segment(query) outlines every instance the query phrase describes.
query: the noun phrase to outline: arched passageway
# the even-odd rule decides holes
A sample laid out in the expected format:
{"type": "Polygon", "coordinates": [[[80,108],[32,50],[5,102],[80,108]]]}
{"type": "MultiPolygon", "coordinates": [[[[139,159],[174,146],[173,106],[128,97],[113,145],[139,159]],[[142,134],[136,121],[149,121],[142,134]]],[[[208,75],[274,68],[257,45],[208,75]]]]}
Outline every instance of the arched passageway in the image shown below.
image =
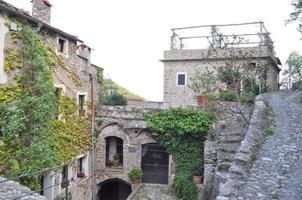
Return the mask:
{"type": "Polygon", "coordinates": [[[132,191],[131,189],[131,185],[128,183],[122,180],[118,179],[110,179],[99,184],[99,190],[97,195],[99,200],[126,200],[132,191]]]}

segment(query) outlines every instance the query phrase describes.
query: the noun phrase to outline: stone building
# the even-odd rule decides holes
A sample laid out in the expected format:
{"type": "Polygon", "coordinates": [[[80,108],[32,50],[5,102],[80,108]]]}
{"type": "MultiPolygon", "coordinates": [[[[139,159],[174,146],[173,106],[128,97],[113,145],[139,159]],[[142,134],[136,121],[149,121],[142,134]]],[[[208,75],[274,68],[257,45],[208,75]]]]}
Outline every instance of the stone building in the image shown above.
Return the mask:
{"type": "MultiPolygon", "coordinates": [[[[15,75],[20,74],[20,66],[10,70],[5,69],[5,59],[9,56],[8,52],[16,53],[20,47],[14,39],[14,33],[21,31],[20,23],[33,28],[40,36],[45,44],[53,51],[55,55],[61,57],[62,67],[57,67],[53,70],[54,87],[63,95],[75,100],[79,107],[78,110],[79,114],[86,114],[90,112],[88,105],[92,97],[91,84],[95,85],[93,89],[95,102],[97,102],[97,93],[98,89],[97,74],[98,67],[91,63],[91,48],[84,44],[84,42],[75,36],[56,28],[51,25],[51,12],[52,4],[47,0],[32,0],[33,7],[32,10],[32,15],[25,11],[17,8],[7,2],[0,0],[0,86],[7,85],[15,85],[15,75]]],[[[66,186],[59,184],[65,179],[70,180],[69,189],[74,199],[90,199],[91,197],[90,160],[91,159],[90,152],[84,152],[83,154],[76,156],[70,164],[62,168],[62,173],[51,172],[47,175],[43,176],[42,184],[43,188],[49,188],[42,191],[47,200],[52,200],[60,194],[64,193],[66,186]]]]}
{"type": "Polygon", "coordinates": [[[252,23],[229,25],[218,25],[202,26],[178,28],[172,29],[173,34],[171,38],[171,49],[164,52],[164,58],[161,60],[164,64],[164,105],[171,106],[196,105],[197,103],[194,92],[188,87],[191,83],[191,80],[198,71],[205,72],[207,70],[215,73],[220,68],[228,64],[245,66],[250,65],[257,66],[264,65],[266,68],[265,72],[258,78],[263,85],[268,86],[273,90],[278,90],[279,86],[279,76],[281,61],[275,56],[273,44],[269,35],[262,22],[257,23],[252,23]],[[250,31],[255,29],[255,33],[250,31]],[[259,79],[262,77],[263,81],[259,79]]]}
{"type": "Polygon", "coordinates": [[[96,114],[97,118],[97,124],[96,128],[97,132],[96,156],[96,177],[98,188],[98,198],[103,199],[123,199],[129,195],[132,190],[128,173],[133,169],[142,169],[144,175],[142,179],[142,183],[163,184],[171,184],[173,177],[173,164],[172,157],[146,133],[146,123],[143,116],[144,113],[152,113],[160,110],[158,102],[146,102],[145,100],[143,104],[132,106],[133,105],[115,107],[111,106],[104,106],[98,109],[96,114]]]}

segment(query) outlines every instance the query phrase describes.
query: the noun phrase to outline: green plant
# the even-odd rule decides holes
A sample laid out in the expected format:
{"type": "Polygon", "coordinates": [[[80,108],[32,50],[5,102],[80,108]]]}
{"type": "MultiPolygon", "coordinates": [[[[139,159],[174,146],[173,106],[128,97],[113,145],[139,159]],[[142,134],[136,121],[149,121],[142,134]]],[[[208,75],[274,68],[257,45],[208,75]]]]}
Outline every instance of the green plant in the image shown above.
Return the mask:
{"type": "MultiPolygon", "coordinates": [[[[64,96],[56,97],[52,76],[57,65],[63,65],[62,60],[47,45],[43,44],[41,39],[38,34],[29,27],[23,25],[19,39],[22,44],[18,52],[22,52],[22,71],[21,76],[15,75],[16,84],[0,87],[0,125],[2,129],[3,136],[0,145],[0,175],[9,178],[22,174],[29,173],[62,164],[68,162],[75,156],[88,151],[90,148],[90,115],[84,118],[77,115],[78,106],[76,105],[75,100],[64,96]],[[61,120],[56,120],[53,116],[60,116],[61,120]]],[[[38,176],[33,176],[20,179],[21,184],[25,185],[36,191],[40,190],[40,185],[38,176]]],[[[19,58],[13,58],[10,63],[19,62],[19,58]]],[[[9,69],[14,71],[14,68],[9,69]]]]}
{"type": "Polygon", "coordinates": [[[215,90],[216,86],[216,83],[214,75],[208,72],[196,71],[194,76],[190,79],[190,84],[187,86],[196,94],[194,95],[199,95],[203,92],[205,92],[209,93],[215,90]]]}
{"type": "MultiPolygon", "coordinates": [[[[20,90],[18,90],[18,95],[13,95],[17,99],[1,102],[0,108],[0,126],[3,127],[3,143],[0,147],[1,151],[0,158],[4,165],[0,166],[2,174],[9,178],[21,174],[28,173],[50,167],[56,165],[57,157],[52,147],[53,139],[51,124],[56,106],[54,91],[53,80],[45,58],[45,54],[46,50],[39,37],[34,31],[27,27],[24,27],[21,32],[23,45],[22,46],[23,60],[22,73],[20,79],[20,90]]],[[[39,189],[38,179],[34,177],[25,177],[19,181],[35,190],[39,189]]]]}
{"type": "Polygon", "coordinates": [[[236,91],[232,90],[228,91],[223,91],[219,93],[219,99],[222,101],[234,102],[238,100],[237,93],[236,91]]]}
{"type": "Polygon", "coordinates": [[[193,170],[193,175],[196,176],[202,176],[204,172],[204,170],[203,166],[198,166],[199,167],[195,167],[193,170]]]}
{"type": "Polygon", "coordinates": [[[248,92],[245,91],[241,92],[239,99],[240,103],[241,102],[252,104],[255,102],[255,97],[256,97],[254,93],[252,92],[248,92]]]}
{"type": "Polygon", "coordinates": [[[105,97],[103,103],[103,105],[116,106],[123,106],[127,105],[127,99],[121,94],[117,92],[113,92],[113,93],[106,96],[105,97]]]}
{"type": "Polygon", "coordinates": [[[241,76],[241,72],[240,74],[239,69],[234,68],[230,66],[223,66],[225,67],[221,67],[218,71],[218,79],[224,83],[228,84],[226,85],[228,86],[233,85],[231,84],[236,83],[240,80],[241,76]]]}
{"type": "Polygon", "coordinates": [[[207,113],[192,109],[178,108],[172,108],[167,110],[149,115],[145,115],[145,119],[149,130],[149,134],[152,138],[152,133],[157,132],[159,135],[153,138],[166,149],[169,153],[173,155],[176,166],[176,176],[181,180],[185,180],[187,184],[180,185],[181,183],[173,185],[179,198],[185,197],[188,195],[194,198],[188,198],[186,199],[194,200],[197,195],[195,185],[189,180],[195,169],[203,166],[203,147],[205,138],[216,118],[207,113]],[[187,179],[184,178],[185,175],[187,179]]]}
{"type": "Polygon", "coordinates": [[[138,180],[142,178],[143,174],[142,170],[138,169],[132,169],[128,174],[128,175],[131,181],[132,180],[138,180]]]}
{"type": "Polygon", "coordinates": [[[195,185],[192,181],[191,178],[191,174],[187,172],[182,171],[178,173],[177,173],[174,179],[173,186],[174,190],[178,197],[179,198],[183,200],[196,200],[198,196],[197,191],[197,189],[195,185]]]}
{"type": "Polygon", "coordinates": [[[264,131],[264,135],[267,137],[273,134],[273,128],[271,127],[267,127],[269,128],[265,128],[264,131]]]}

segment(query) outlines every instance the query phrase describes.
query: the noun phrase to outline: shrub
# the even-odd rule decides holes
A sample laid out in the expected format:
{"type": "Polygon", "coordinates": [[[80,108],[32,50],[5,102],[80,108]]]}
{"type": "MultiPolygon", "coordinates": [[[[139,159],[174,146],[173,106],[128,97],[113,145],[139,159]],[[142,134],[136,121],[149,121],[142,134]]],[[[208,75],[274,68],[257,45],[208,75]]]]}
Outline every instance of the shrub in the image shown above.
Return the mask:
{"type": "Polygon", "coordinates": [[[142,170],[138,169],[132,169],[128,174],[128,175],[131,180],[135,180],[142,179],[140,178],[144,175],[143,174],[142,170]]]}
{"type": "Polygon", "coordinates": [[[121,94],[117,92],[115,92],[109,95],[105,96],[103,103],[103,105],[116,106],[123,106],[127,105],[127,99],[121,94]]]}
{"type": "Polygon", "coordinates": [[[264,130],[264,134],[266,137],[272,135],[273,133],[273,128],[271,127],[266,128],[264,130]]]}
{"type": "Polygon", "coordinates": [[[181,171],[177,173],[174,179],[173,187],[175,192],[180,199],[187,200],[197,200],[198,195],[197,193],[197,189],[194,183],[192,182],[190,173],[182,171],[181,171]]]}
{"type": "Polygon", "coordinates": [[[197,200],[197,193],[196,188],[191,179],[191,175],[195,169],[204,165],[203,157],[204,141],[212,125],[215,121],[215,117],[207,113],[192,109],[180,108],[172,108],[167,110],[149,115],[147,113],[145,116],[150,135],[155,132],[159,133],[154,139],[166,149],[169,153],[173,155],[173,159],[176,164],[176,174],[173,186],[178,197],[185,200],[197,200]]]}
{"type": "Polygon", "coordinates": [[[220,92],[219,95],[219,99],[222,101],[226,101],[233,102],[238,100],[237,97],[236,91],[232,90],[229,91],[224,92],[220,92]]]}
{"type": "Polygon", "coordinates": [[[240,99],[239,97],[240,102],[248,103],[253,104],[255,101],[255,97],[256,97],[254,93],[252,92],[247,92],[243,91],[240,95],[240,99]]]}

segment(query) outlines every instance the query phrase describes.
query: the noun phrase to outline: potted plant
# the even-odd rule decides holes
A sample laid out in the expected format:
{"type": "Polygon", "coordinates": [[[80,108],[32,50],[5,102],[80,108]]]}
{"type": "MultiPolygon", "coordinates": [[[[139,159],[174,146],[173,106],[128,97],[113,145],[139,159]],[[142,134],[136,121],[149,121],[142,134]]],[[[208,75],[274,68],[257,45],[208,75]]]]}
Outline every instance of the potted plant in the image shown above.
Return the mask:
{"type": "Polygon", "coordinates": [[[128,174],[129,177],[131,181],[133,186],[137,186],[141,183],[141,179],[143,175],[143,174],[142,170],[138,169],[132,169],[128,174]]]}
{"type": "Polygon", "coordinates": [[[213,91],[215,90],[216,83],[215,80],[213,73],[207,72],[197,71],[193,77],[190,80],[189,88],[193,91],[197,99],[198,106],[199,105],[207,105],[208,103],[208,94],[213,91]]]}
{"type": "Polygon", "coordinates": [[[203,167],[199,167],[195,168],[195,169],[193,173],[193,177],[192,178],[194,183],[197,185],[202,183],[203,167]]]}
{"type": "Polygon", "coordinates": [[[112,165],[116,167],[120,165],[120,158],[119,154],[114,154],[112,163],[114,164],[112,165]]]}
{"type": "Polygon", "coordinates": [[[86,177],[85,176],[85,173],[81,171],[81,173],[80,171],[77,175],[77,177],[82,178],[86,177]]]}

